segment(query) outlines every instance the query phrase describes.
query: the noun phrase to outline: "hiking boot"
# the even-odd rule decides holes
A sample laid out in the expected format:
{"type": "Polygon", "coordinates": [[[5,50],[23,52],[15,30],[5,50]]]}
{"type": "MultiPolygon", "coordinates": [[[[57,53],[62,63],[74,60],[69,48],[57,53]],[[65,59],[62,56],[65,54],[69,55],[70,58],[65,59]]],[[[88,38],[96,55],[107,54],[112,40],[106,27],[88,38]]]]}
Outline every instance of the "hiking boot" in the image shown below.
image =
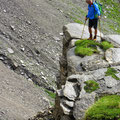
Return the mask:
{"type": "Polygon", "coordinates": [[[92,40],[92,38],[90,37],[86,40],[92,40]]]}
{"type": "Polygon", "coordinates": [[[92,34],[90,34],[90,37],[86,40],[92,40],[92,34]]]}
{"type": "Polygon", "coordinates": [[[96,42],[97,38],[96,35],[95,35],[93,40],[95,40],[96,42]]]}

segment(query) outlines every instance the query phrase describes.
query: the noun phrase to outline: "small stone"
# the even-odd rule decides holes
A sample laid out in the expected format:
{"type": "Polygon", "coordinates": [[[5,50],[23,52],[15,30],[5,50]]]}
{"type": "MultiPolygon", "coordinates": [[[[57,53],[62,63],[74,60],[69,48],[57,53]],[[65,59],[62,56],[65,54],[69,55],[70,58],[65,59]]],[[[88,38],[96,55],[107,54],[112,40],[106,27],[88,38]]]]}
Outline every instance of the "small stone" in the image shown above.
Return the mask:
{"type": "Polygon", "coordinates": [[[32,79],[28,78],[28,81],[32,82],[32,79]]]}
{"type": "Polygon", "coordinates": [[[76,100],[77,94],[74,88],[75,84],[72,83],[67,81],[63,90],[63,95],[69,99],[69,100],[73,100],[74,102],[75,98],[76,100]]]}
{"type": "Polygon", "coordinates": [[[4,58],[2,57],[0,57],[0,61],[1,59],[3,62],[4,58]]]}
{"type": "Polygon", "coordinates": [[[14,53],[13,49],[9,48],[7,49],[10,54],[13,54],[14,53]]]}
{"type": "Polygon", "coordinates": [[[60,105],[64,113],[64,114],[69,115],[71,111],[70,109],[66,107],[61,103],[60,104],[60,105]]]}
{"type": "Polygon", "coordinates": [[[63,103],[68,106],[70,107],[74,107],[74,102],[72,101],[64,100],[63,103]]]}
{"type": "Polygon", "coordinates": [[[26,22],[30,25],[31,25],[31,22],[29,21],[26,22]]]}
{"type": "Polygon", "coordinates": [[[23,60],[21,60],[19,61],[23,64],[24,63],[23,60]]]}
{"type": "Polygon", "coordinates": [[[23,64],[21,65],[24,67],[27,65],[23,64]]]}
{"type": "Polygon", "coordinates": [[[15,31],[15,26],[12,25],[10,26],[11,30],[15,31]]]}
{"type": "Polygon", "coordinates": [[[3,11],[6,13],[7,11],[4,9],[3,11]]]}
{"type": "Polygon", "coordinates": [[[62,36],[63,36],[63,33],[58,33],[62,36]]]}
{"type": "Polygon", "coordinates": [[[60,38],[57,37],[53,37],[56,41],[60,41],[60,38]]]}
{"type": "Polygon", "coordinates": [[[58,10],[62,13],[64,12],[62,10],[58,10]]]}
{"type": "Polygon", "coordinates": [[[58,97],[59,96],[63,96],[63,92],[60,88],[60,90],[57,90],[58,97]]]}

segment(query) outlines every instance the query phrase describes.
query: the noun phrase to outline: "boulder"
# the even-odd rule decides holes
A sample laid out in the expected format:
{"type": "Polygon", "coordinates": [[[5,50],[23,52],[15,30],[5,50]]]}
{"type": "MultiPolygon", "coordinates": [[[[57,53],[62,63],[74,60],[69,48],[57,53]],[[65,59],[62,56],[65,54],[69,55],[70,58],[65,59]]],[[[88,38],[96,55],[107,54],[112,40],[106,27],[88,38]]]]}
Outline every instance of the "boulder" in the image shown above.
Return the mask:
{"type": "Polygon", "coordinates": [[[104,35],[106,36],[102,37],[102,40],[106,40],[110,42],[116,47],[120,47],[120,35],[104,35]]]}
{"type": "Polygon", "coordinates": [[[110,88],[116,85],[117,85],[118,81],[110,76],[108,76],[104,78],[105,80],[105,82],[106,86],[110,88]]]}
{"type": "MultiPolygon", "coordinates": [[[[81,39],[83,29],[84,25],[76,23],[71,23],[69,24],[68,24],[64,26],[63,27],[63,32],[67,41],[73,39],[81,39]]],[[[89,37],[88,26],[85,26],[85,27],[82,39],[87,39],[89,37]]],[[[99,38],[100,34],[99,29],[98,31],[98,35],[97,40],[100,41],[100,36],[99,38]]],[[[102,36],[103,36],[102,32],[101,35],[102,36]]]]}
{"type": "Polygon", "coordinates": [[[74,83],[69,82],[67,81],[63,89],[63,95],[66,97],[70,100],[74,101],[78,95],[78,94],[75,89],[76,84],[74,83]]]}
{"type": "Polygon", "coordinates": [[[105,53],[105,58],[108,62],[109,64],[116,65],[120,63],[120,48],[112,48],[108,49],[105,53]]]}
{"type": "Polygon", "coordinates": [[[94,92],[90,94],[85,94],[84,97],[83,97],[79,100],[75,101],[75,104],[73,112],[73,116],[74,116],[76,120],[82,120],[85,114],[85,112],[89,107],[90,106],[94,103],[96,95],[94,92]]]}
{"type": "Polygon", "coordinates": [[[100,55],[92,55],[92,56],[89,56],[89,59],[87,59],[81,62],[81,65],[84,70],[86,70],[86,71],[96,70],[100,68],[104,68],[109,66],[109,63],[107,63],[104,59],[102,59],[103,56],[100,55]],[[91,58],[91,59],[90,59],[91,58]]]}

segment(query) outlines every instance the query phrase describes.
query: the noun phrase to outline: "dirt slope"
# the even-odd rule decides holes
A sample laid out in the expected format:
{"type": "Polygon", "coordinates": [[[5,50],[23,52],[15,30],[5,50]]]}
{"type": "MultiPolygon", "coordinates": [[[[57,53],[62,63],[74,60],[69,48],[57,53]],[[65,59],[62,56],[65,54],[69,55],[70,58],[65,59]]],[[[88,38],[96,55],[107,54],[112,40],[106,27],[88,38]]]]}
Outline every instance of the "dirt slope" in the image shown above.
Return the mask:
{"type": "Polygon", "coordinates": [[[47,96],[44,92],[44,91],[34,85],[33,84],[32,82],[27,80],[23,77],[18,75],[5,66],[4,65],[4,64],[0,62],[0,120],[26,120],[31,117],[35,115],[39,111],[43,111],[43,110],[48,108],[49,106],[49,104],[47,100],[47,96]]]}

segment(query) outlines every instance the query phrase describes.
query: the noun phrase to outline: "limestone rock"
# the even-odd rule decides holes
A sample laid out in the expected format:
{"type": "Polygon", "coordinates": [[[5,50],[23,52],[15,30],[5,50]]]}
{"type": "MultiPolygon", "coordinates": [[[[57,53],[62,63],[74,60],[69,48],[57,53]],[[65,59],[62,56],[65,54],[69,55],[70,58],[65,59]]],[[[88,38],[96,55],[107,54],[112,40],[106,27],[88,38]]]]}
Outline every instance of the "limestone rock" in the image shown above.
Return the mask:
{"type": "Polygon", "coordinates": [[[62,103],[60,103],[60,105],[64,113],[64,114],[69,115],[71,111],[71,110],[62,103]]]}
{"type": "Polygon", "coordinates": [[[105,79],[106,86],[110,88],[116,85],[117,85],[118,81],[111,77],[112,76],[107,76],[103,79],[105,79]]]}
{"type": "Polygon", "coordinates": [[[116,65],[120,63],[120,48],[112,48],[108,49],[105,53],[105,58],[108,62],[108,63],[116,65]]]}
{"type": "Polygon", "coordinates": [[[78,99],[75,103],[75,106],[73,112],[73,116],[74,116],[76,120],[82,120],[84,116],[85,112],[88,108],[89,107],[94,103],[96,95],[95,93],[90,93],[92,94],[85,94],[84,97],[82,97],[79,101],[78,99]]]}
{"type": "MultiPolygon", "coordinates": [[[[73,39],[77,39],[75,38],[80,39],[81,37],[84,25],[76,23],[71,23],[69,24],[68,24],[64,26],[63,27],[63,31],[65,36],[67,40],[73,39]]],[[[89,27],[85,26],[84,33],[82,38],[85,39],[87,39],[89,36],[88,28],[89,27]]],[[[98,30],[98,37],[99,35],[100,37],[100,32],[98,30]]],[[[100,38],[99,37],[96,39],[100,40],[100,38]]],[[[103,37],[103,34],[102,35],[103,37]]]]}
{"type": "Polygon", "coordinates": [[[84,70],[88,71],[92,70],[96,70],[100,68],[108,67],[109,65],[106,61],[102,59],[102,56],[98,55],[93,55],[88,58],[92,58],[91,59],[87,59],[84,61],[82,61],[81,65],[84,70]]]}
{"type": "Polygon", "coordinates": [[[106,40],[110,42],[116,47],[120,47],[120,35],[105,35],[105,36],[101,38],[104,40],[106,40]]]}
{"type": "Polygon", "coordinates": [[[74,87],[75,87],[75,84],[67,81],[63,90],[63,95],[69,99],[69,100],[73,100],[74,102],[75,98],[76,100],[77,94],[74,87]]]}
{"type": "Polygon", "coordinates": [[[74,101],[68,101],[68,100],[64,98],[61,100],[61,104],[62,103],[67,106],[72,108],[74,105],[74,101]]]}
{"type": "Polygon", "coordinates": [[[13,54],[14,53],[13,49],[9,48],[7,49],[10,54],[13,54]]]}
{"type": "Polygon", "coordinates": [[[80,39],[73,39],[70,41],[69,48],[75,47],[75,42],[80,39]]]}

